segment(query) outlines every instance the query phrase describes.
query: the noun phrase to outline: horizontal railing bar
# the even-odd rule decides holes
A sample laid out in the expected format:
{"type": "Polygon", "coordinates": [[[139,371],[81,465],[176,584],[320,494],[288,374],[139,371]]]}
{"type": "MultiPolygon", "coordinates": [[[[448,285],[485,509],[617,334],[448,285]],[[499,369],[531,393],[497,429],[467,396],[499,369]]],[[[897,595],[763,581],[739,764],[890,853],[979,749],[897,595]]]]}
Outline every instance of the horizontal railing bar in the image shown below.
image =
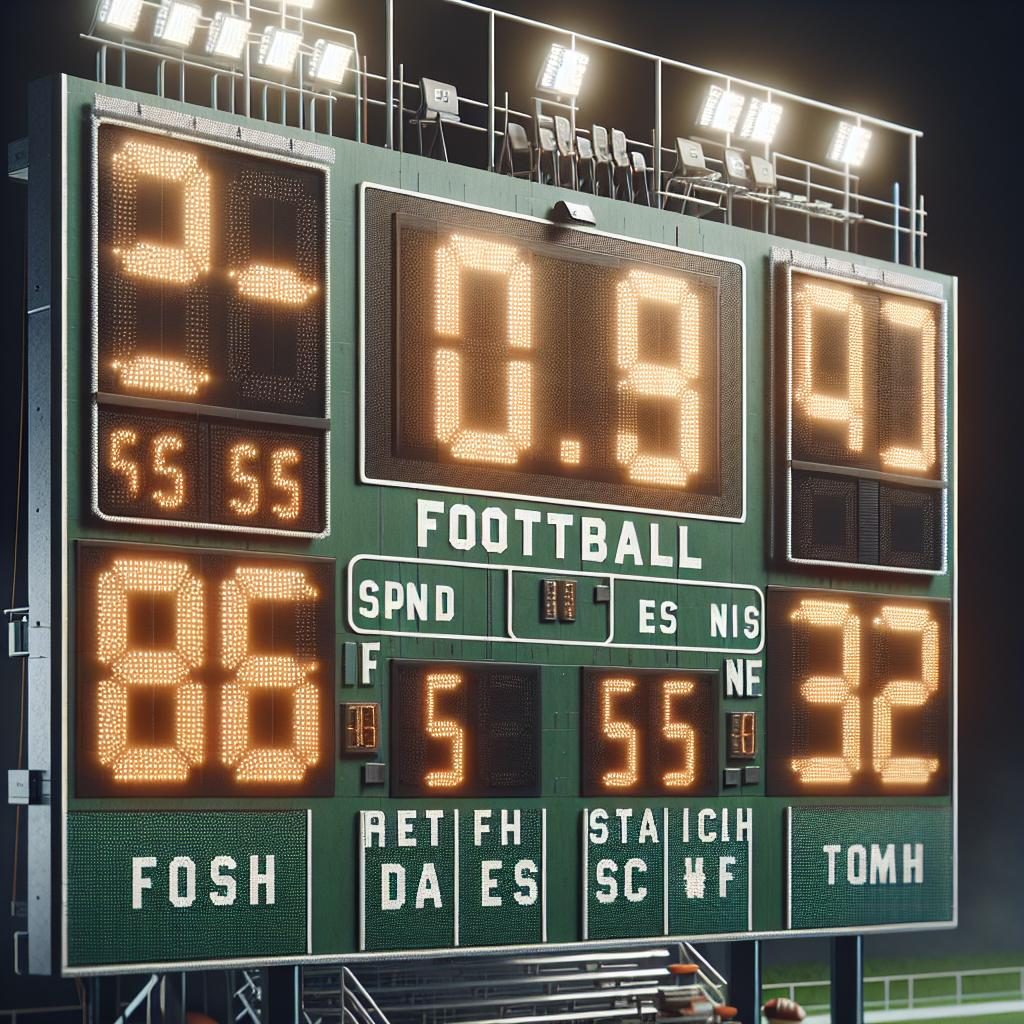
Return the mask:
{"type": "Polygon", "coordinates": [[[870,124],[909,136],[922,137],[922,131],[820,101],[815,100],[746,79],[690,64],[581,33],[475,3],[470,0],[443,0],[447,3],[494,16],[498,19],[519,23],[613,50],[667,66],[704,76],[727,81],[731,84],[754,88],[772,94],[773,99],[785,99],[804,105],[855,118],[862,122],[870,124]]]}

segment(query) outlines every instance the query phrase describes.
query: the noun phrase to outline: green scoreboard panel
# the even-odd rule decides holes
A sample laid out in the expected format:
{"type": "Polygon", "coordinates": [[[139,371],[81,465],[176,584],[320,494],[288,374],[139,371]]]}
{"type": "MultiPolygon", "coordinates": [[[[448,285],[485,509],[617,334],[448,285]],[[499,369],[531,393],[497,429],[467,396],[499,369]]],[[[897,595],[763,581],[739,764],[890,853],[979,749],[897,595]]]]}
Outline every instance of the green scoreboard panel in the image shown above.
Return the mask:
{"type": "MultiPolygon", "coordinates": [[[[54,961],[66,973],[660,939],[802,935],[955,924],[955,280],[594,196],[595,230],[551,223],[557,189],[68,79],[33,101],[33,229],[50,249],[34,279],[49,281],[48,329],[35,350],[32,458],[41,510],[32,563],[44,567],[32,618],[52,625],[33,660],[53,714],[52,888],[54,961]]],[[[44,967],[46,939],[35,929],[33,969],[44,967]]]]}

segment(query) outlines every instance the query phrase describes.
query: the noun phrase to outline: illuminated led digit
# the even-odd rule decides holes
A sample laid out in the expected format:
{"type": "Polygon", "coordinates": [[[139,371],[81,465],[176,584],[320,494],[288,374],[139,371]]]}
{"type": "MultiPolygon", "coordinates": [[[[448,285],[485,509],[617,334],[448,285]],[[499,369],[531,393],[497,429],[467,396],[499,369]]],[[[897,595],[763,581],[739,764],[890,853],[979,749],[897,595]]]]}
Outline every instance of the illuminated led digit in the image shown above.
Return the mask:
{"type": "Polygon", "coordinates": [[[254,301],[299,306],[303,305],[318,290],[316,285],[305,282],[295,271],[259,263],[251,263],[240,272],[230,271],[229,276],[235,278],[239,294],[254,301]]]}
{"type": "Polygon", "coordinates": [[[663,682],[662,725],[663,736],[667,739],[681,744],[683,751],[683,767],[678,770],[667,772],[663,775],[663,783],[668,788],[687,788],[693,784],[696,773],[696,733],[691,724],[674,720],[672,712],[673,697],[689,695],[695,690],[693,680],[671,679],[663,682]]]}
{"type": "Polygon", "coordinates": [[[450,744],[450,763],[449,768],[429,771],[424,779],[428,787],[439,789],[455,789],[463,783],[465,774],[464,763],[464,731],[456,720],[437,718],[436,702],[438,691],[449,691],[458,689],[462,684],[462,676],[455,673],[438,672],[426,674],[426,733],[433,738],[446,741],[450,744]]]}
{"type": "MultiPolygon", "coordinates": [[[[128,141],[113,156],[113,180],[114,252],[127,278],[186,287],[194,284],[211,269],[211,208],[209,176],[201,169],[197,155],[157,142],[128,141]],[[139,180],[145,176],[180,187],[182,195],[182,228],[181,245],[168,245],[136,240],[139,180]]],[[[211,379],[206,370],[185,360],[144,353],[122,357],[111,363],[123,387],[133,390],[193,396],[211,379]]]]}
{"type": "Polygon", "coordinates": [[[259,456],[259,451],[255,445],[247,442],[240,442],[231,447],[228,454],[229,470],[229,477],[232,482],[245,491],[245,497],[236,496],[229,499],[229,507],[238,515],[247,517],[257,513],[260,501],[260,486],[258,476],[251,471],[251,465],[259,456]]]}
{"type": "Polygon", "coordinates": [[[290,568],[238,567],[233,576],[221,584],[221,655],[223,666],[236,674],[222,689],[221,761],[232,769],[238,782],[300,782],[308,769],[320,761],[319,694],[312,675],[318,668],[316,662],[302,662],[293,655],[253,654],[250,612],[255,601],[301,603],[315,600],[318,594],[302,570],[290,568]],[[288,690],[292,700],[292,735],[290,744],[256,748],[251,741],[250,700],[254,690],[288,690]]]}
{"type": "Polygon", "coordinates": [[[884,631],[919,634],[921,644],[921,680],[890,680],[873,702],[873,766],[885,784],[924,785],[937,770],[939,763],[936,758],[914,757],[894,757],[892,753],[892,727],[893,707],[911,707],[924,705],[939,688],[939,626],[926,609],[912,607],[884,606],[874,625],[884,631]]]}
{"type": "Polygon", "coordinates": [[[119,428],[111,431],[109,438],[109,464],[112,469],[122,474],[126,479],[129,491],[132,497],[137,497],[140,490],[140,475],[138,463],[125,453],[125,449],[135,446],[138,441],[138,435],[136,431],[125,428],[119,428]]]}
{"type": "Polygon", "coordinates": [[[918,332],[920,337],[921,377],[920,447],[893,445],[881,452],[882,463],[888,468],[896,470],[925,472],[933,466],[936,458],[936,320],[934,310],[921,304],[912,304],[887,299],[881,305],[881,315],[893,325],[918,332]]]}
{"type": "Polygon", "coordinates": [[[294,448],[279,448],[271,452],[271,476],[274,487],[287,494],[287,501],[272,504],[272,512],[281,519],[293,520],[298,516],[301,506],[301,492],[299,480],[286,474],[285,470],[298,465],[301,459],[299,451],[294,448]]]}
{"type": "Polygon", "coordinates": [[[164,433],[155,437],[152,442],[153,468],[155,473],[168,479],[170,483],[170,490],[157,490],[153,492],[153,498],[163,509],[176,509],[182,506],[185,495],[185,477],[181,468],[168,462],[166,458],[167,453],[180,453],[184,447],[184,441],[178,434],[164,433]]]}
{"type": "Polygon", "coordinates": [[[628,678],[608,678],[601,681],[600,702],[602,732],[606,738],[625,743],[624,767],[620,770],[613,770],[605,772],[602,777],[603,784],[611,788],[628,788],[637,784],[639,773],[637,730],[627,722],[616,720],[613,716],[616,696],[632,694],[636,687],[636,681],[628,678]]]}
{"type": "MultiPolygon", "coordinates": [[[[532,366],[520,358],[507,361],[507,430],[493,433],[463,426],[462,397],[463,390],[462,357],[454,348],[439,348],[434,355],[436,439],[448,445],[451,455],[457,459],[506,465],[516,465],[520,455],[532,446],[532,366]]],[[[508,343],[513,350],[526,351],[532,349],[532,280],[530,267],[514,246],[455,234],[437,250],[435,259],[436,275],[435,327],[439,336],[461,340],[464,336],[461,278],[463,270],[476,270],[507,278],[507,309],[508,343]]]]}
{"type": "Polygon", "coordinates": [[[616,459],[628,469],[629,478],[638,482],[684,488],[690,477],[700,470],[699,395],[690,385],[699,376],[700,328],[700,300],[687,283],[680,278],[647,270],[633,269],[617,285],[617,365],[624,375],[619,384],[619,427],[616,439],[616,459]],[[640,361],[640,305],[643,301],[671,307],[678,312],[677,363],[673,365],[640,361]],[[679,415],[677,455],[663,456],[641,453],[638,417],[638,398],[659,398],[677,402],[679,415]]]}
{"type": "Polygon", "coordinates": [[[115,779],[122,782],[182,782],[188,778],[191,768],[204,761],[204,691],[201,685],[191,680],[190,671],[203,663],[204,598],[202,581],[193,575],[185,562],[139,558],[119,558],[99,577],[97,587],[97,655],[99,662],[109,668],[110,678],[99,682],[97,704],[97,755],[101,764],[109,766],[115,779]],[[167,688],[174,696],[174,744],[167,747],[129,745],[129,699],[131,691],[146,687],[167,688]],[[173,647],[149,650],[129,648],[129,596],[133,594],[166,595],[174,597],[175,633],[173,647]]]}
{"type": "Polygon", "coordinates": [[[847,424],[847,447],[852,451],[862,451],[864,443],[864,309],[852,289],[819,282],[804,281],[795,288],[793,298],[793,354],[794,402],[801,407],[808,419],[847,424]],[[847,335],[847,380],[845,397],[816,390],[814,376],[815,336],[814,328],[816,312],[845,316],[847,335]]]}
{"type": "Polygon", "coordinates": [[[841,709],[841,756],[811,756],[791,759],[791,767],[803,783],[847,784],[861,767],[860,708],[859,688],[860,682],[860,620],[846,602],[805,598],[791,615],[791,620],[817,629],[838,630],[841,636],[842,652],[842,676],[811,676],[802,682],[801,691],[803,698],[813,704],[838,705],[841,709]]]}

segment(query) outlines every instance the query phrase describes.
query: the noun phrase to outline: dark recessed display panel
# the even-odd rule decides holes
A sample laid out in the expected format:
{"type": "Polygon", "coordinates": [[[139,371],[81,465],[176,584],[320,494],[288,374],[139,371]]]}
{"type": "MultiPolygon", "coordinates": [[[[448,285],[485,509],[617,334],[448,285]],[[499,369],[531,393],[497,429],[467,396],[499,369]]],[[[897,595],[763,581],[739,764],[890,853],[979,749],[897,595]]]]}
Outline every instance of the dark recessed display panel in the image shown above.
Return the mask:
{"type": "Polygon", "coordinates": [[[795,268],[788,268],[781,287],[784,362],[788,369],[787,415],[790,555],[795,560],[935,573],[942,570],[945,511],[946,375],[944,356],[945,311],[942,302],[920,295],[795,268]]]}
{"type": "Polygon", "coordinates": [[[743,510],[742,372],[743,356],[743,268],[735,262],[384,190],[365,190],[365,474],[367,479],[727,518],[739,518],[743,510]]]}
{"type": "Polygon", "coordinates": [[[327,342],[326,301],[327,202],[325,170],[247,152],[101,122],[95,136],[96,211],[95,215],[94,376],[97,399],[95,510],[104,517],[172,522],[179,525],[318,534],[326,530],[327,342]],[[213,504],[220,476],[229,491],[234,477],[277,478],[286,494],[241,497],[242,513],[231,510],[236,492],[213,504]],[[249,447],[236,453],[234,471],[212,441],[227,430],[243,444],[261,435],[255,454],[249,447]],[[182,429],[166,433],[165,418],[179,412],[189,417],[182,429]],[[131,416],[135,423],[111,437],[111,421],[131,416]]]}
{"type": "Polygon", "coordinates": [[[78,543],[77,582],[76,794],[80,796],[187,796],[332,795],[334,779],[333,670],[334,624],[334,560],[266,556],[258,554],[83,541],[78,543]]]}
{"type": "Polygon", "coordinates": [[[609,668],[587,668],[583,670],[581,725],[581,763],[583,796],[674,796],[709,795],[718,793],[717,776],[718,758],[717,673],[687,670],[644,670],[609,668]]]}
{"type": "Polygon", "coordinates": [[[390,717],[391,786],[392,796],[474,797],[535,796],[540,794],[540,670],[534,666],[458,663],[393,661],[391,666],[390,717]]]}
{"type": "Polygon", "coordinates": [[[770,588],[768,597],[767,696],[767,754],[769,794],[790,796],[891,795],[944,795],[949,792],[950,764],[951,648],[950,602],[892,595],[770,588]]]}
{"type": "Polygon", "coordinates": [[[103,513],[118,516],[230,525],[242,529],[269,529],[318,534],[326,527],[325,432],[297,427],[272,427],[101,405],[97,414],[98,457],[97,482],[103,513]]]}

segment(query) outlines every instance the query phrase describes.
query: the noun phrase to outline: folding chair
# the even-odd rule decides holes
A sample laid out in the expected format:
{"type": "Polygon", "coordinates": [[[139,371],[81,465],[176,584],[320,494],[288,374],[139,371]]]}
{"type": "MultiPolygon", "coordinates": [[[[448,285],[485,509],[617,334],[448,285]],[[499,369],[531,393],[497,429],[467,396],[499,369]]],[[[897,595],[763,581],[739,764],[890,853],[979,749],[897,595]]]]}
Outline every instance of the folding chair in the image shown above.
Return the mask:
{"type": "Polygon", "coordinates": [[[753,191],[761,194],[770,195],[777,191],[777,180],[774,166],[770,160],[758,156],[750,155],[750,166],[753,182],[753,191]]]}
{"type": "Polygon", "coordinates": [[[614,165],[610,148],[608,132],[605,127],[593,124],[591,134],[595,166],[595,194],[601,194],[598,182],[598,168],[602,168],[606,182],[607,196],[614,197],[615,192],[614,181],[614,165]]]}
{"type": "Polygon", "coordinates": [[[444,123],[460,123],[458,94],[455,86],[423,77],[420,81],[421,104],[411,123],[415,125],[418,131],[419,151],[421,155],[432,156],[439,141],[443,158],[447,163],[448,157],[444,133],[444,123]],[[434,133],[428,151],[424,153],[423,127],[434,127],[434,133]]]}
{"type": "Polygon", "coordinates": [[[508,168],[507,172],[510,176],[520,178],[532,178],[534,173],[534,149],[530,142],[525,129],[520,123],[510,122],[506,126],[503,142],[498,163],[498,173],[506,173],[505,169],[506,163],[508,168]],[[526,161],[526,167],[517,169],[516,164],[516,156],[525,157],[526,161]]]}
{"type": "Polygon", "coordinates": [[[641,198],[646,205],[651,206],[651,191],[648,176],[648,170],[643,152],[633,151],[630,155],[634,202],[640,202],[641,198]],[[635,185],[638,180],[639,188],[635,185]]]}
{"type": "Polygon", "coordinates": [[[615,198],[620,198],[620,191],[625,191],[627,201],[633,202],[634,197],[632,179],[632,168],[627,150],[627,143],[625,133],[618,129],[613,129],[611,134],[612,142],[611,150],[613,167],[613,190],[611,194],[615,198]]]}
{"type": "Polygon", "coordinates": [[[550,124],[550,118],[547,118],[548,124],[543,124],[538,121],[537,134],[536,169],[536,179],[539,183],[560,184],[559,153],[555,133],[550,124]],[[544,163],[546,155],[550,169],[550,177],[545,178],[544,163]]]}
{"type": "Polygon", "coordinates": [[[581,192],[585,189],[592,194],[598,194],[596,171],[596,162],[591,140],[585,136],[579,134],[576,140],[579,186],[581,192]]]}
{"type": "MultiPolygon", "coordinates": [[[[676,137],[676,163],[664,185],[664,196],[663,207],[667,209],[673,195],[673,184],[681,185],[681,191],[676,194],[680,200],[680,212],[685,212],[686,201],[691,198],[694,187],[710,187],[721,178],[720,173],[708,168],[701,144],[688,139],[676,137]]],[[[717,193],[717,203],[710,204],[705,200],[701,201],[697,215],[701,216],[721,206],[721,193],[717,193]]]]}
{"type": "MultiPolygon", "coordinates": [[[[556,143],[559,159],[558,163],[560,168],[563,160],[569,164],[571,188],[578,191],[577,153],[569,120],[563,116],[555,116],[554,120],[556,143]]],[[[563,183],[559,177],[556,183],[561,186],[563,183]]]]}
{"type": "Polygon", "coordinates": [[[735,190],[749,190],[751,183],[751,178],[748,171],[744,153],[740,150],[727,147],[724,151],[724,166],[725,182],[735,190]]]}

